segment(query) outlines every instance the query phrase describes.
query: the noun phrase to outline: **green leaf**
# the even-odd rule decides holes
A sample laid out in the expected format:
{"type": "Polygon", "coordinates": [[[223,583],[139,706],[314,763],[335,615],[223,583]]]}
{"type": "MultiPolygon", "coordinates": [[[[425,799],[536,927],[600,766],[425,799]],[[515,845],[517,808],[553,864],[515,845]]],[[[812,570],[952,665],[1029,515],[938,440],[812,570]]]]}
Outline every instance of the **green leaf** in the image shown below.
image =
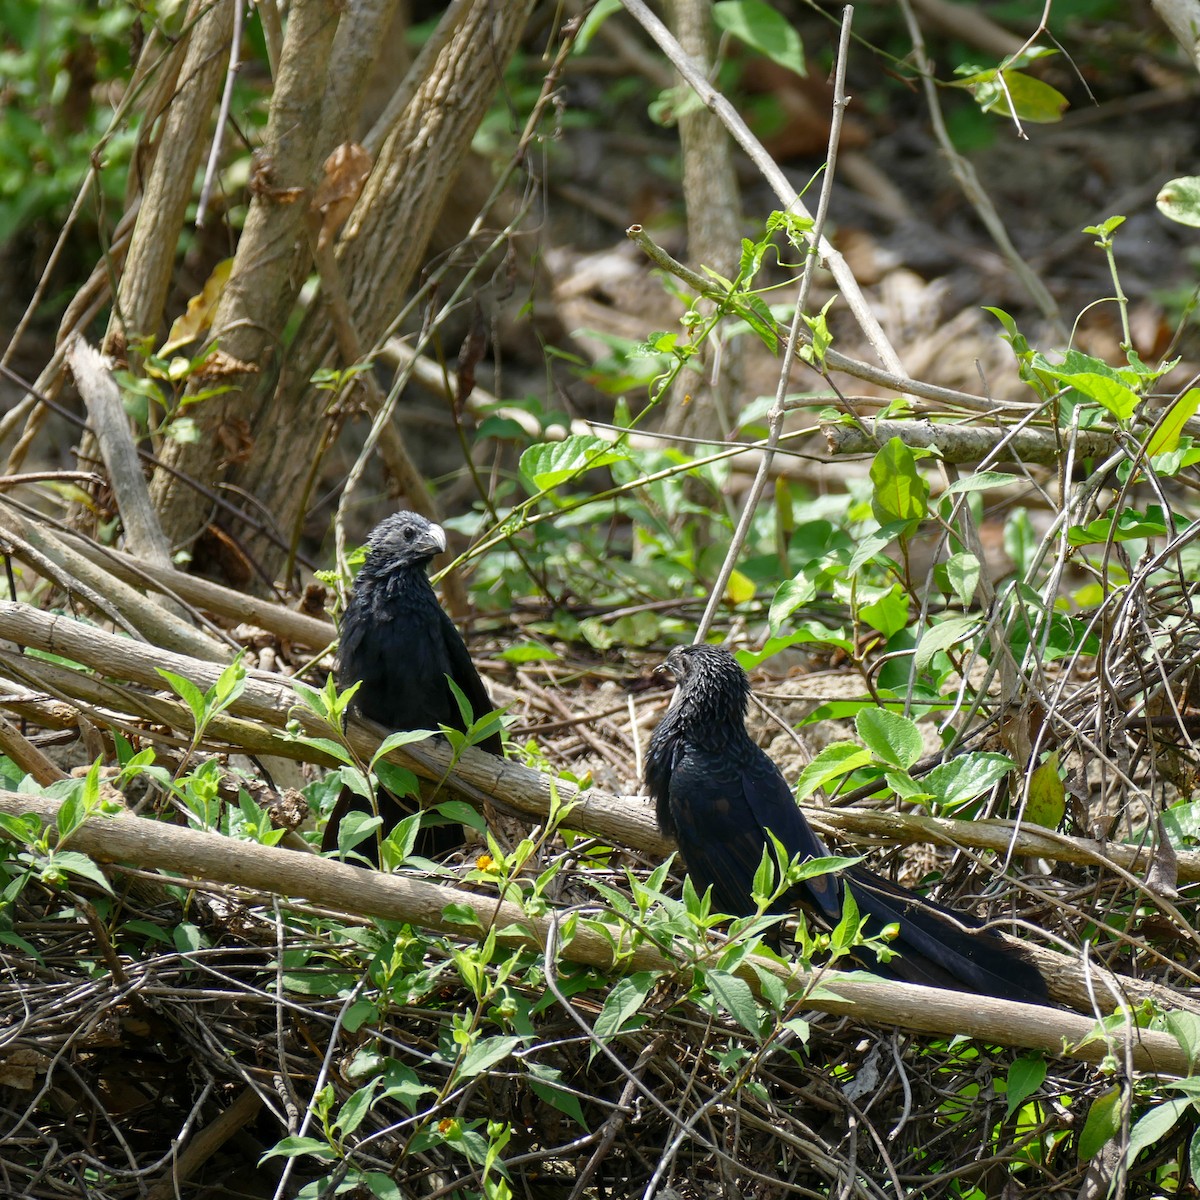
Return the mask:
{"type": "Polygon", "coordinates": [[[881,527],[896,521],[917,521],[926,515],[930,486],[918,470],[913,452],[897,437],[893,437],[875,454],[870,470],[870,477],[873,484],[872,510],[881,527]]]}
{"type": "Polygon", "coordinates": [[[1008,485],[1021,482],[1021,477],[1005,472],[985,470],[957,479],[946,488],[946,494],[955,494],[975,492],[1008,485]]]}
{"type": "Polygon", "coordinates": [[[1035,824],[1056,831],[1064,818],[1066,794],[1064,785],[1059,773],[1058,751],[1049,754],[1045,761],[1035,769],[1030,778],[1025,813],[1025,818],[1035,824]]]}
{"type": "MultiPolygon", "coordinates": [[[[578,1097],[573,1093],[555,1085],[554,1083],[530,1077],[528,1082],[532,1091],[544,1102],[559,1110],[572,1119],[585,1130],[589,1128],[578,1097]]],[[[560,1073],[555,1071],[556,1077],[560,1073]]]]}
{"type": "Polygon", "coordinates": [[[336,1125],[344,1136],[353,1133],[369,1113],[379,1081],[375,1079],[352,1094],[341,1108],[337,1118],[336,1125]]]}
{"type": "Polygon", "coordinates": [[[873,707],[862,709],[855,718],[856,732],[877,759],[887,764],[907,770],[921,758],[924,748],[923,739],[916,722],[902,715],[883,708],[873,707]]]}
{"type": "MultiPolygon", "coordinates": [[[[619,980],[611,989],[601,1011],[594,1024],[594,1032],[599,1039],[612,1038],[624,1030],[637,1016],[657,977],[653,972],[639,972],[619,980]]],[[[594,1044],[591,1052],[593,1057],[598,1049],[594,1044]]]]}
{"type": "Polygon", "coordinates": [[[260,1164],[270,1158],[278,1156],[289,1158],[310,1154],[325,1160],[333,1160],[335,1155],[331,1147],[324,1141],[309,1137],[286,1137],[280,1141],[271,1149],[265,1152],[259,1159],[260,1164]]]}
{"type": "Polygon", "coordinates": [[[405,1200],[405,1194],[394,1180],[385,1172],[377,1171],[364,1171],[358,1177],[361,1183],[365,1183],[372,1196],[380,1200],[405,1200]]]}
{"type": "Polygon", "coordinates": [[[394,732],[388,735],[380,744],[370,762],[373,769],[379,759],[395,749],[425,740],[436,735],[437,731],[421,729],[394,732]]]}
{"type": "Polygon", "coordinates": [[[1190,1064],[1195,1065],[1200,1058],[1200,1017],[1189,1011],[1179,1010],[1169,1012],[1165,1015],[1164,1022],[1168,1030],[1175,1038],[1188,1056],[1190,1064]]]}
{"type": "Polygon", "coordinates": [[[907,626],[909,613],[909,594],[900,584],[896,584],[878,600],[860,607],[857,615],[885,638],[889,638],[907,626]]]}
{"type": "Polygon", "coordinates": [[[1167,536],[1168,529],[1162,509],[1158,506],[1149,506],[1144,515],[1131,508],[1123,508],[1114,516],[1110,515],[1098,518],[1085,526],[1070,526],[1067,536],[1068,544],[1072,546],[1107,543],[1111,539],[1114,543],[1137,539],[1167,536]]]}
{"type": "Polygon", "coordinates": [[[713,969],[707,972],[706,978],[707,986],[720,1006],[733,1017],[753,1036],[757,1038],[761,1035],[762,1019],[751,988],[745,980],[723,971],[713,969]]]}
{"type": "Polygon", "coordinates": [[[198,728],[204,724],[206,709],[206,698],[196,685],[186,678],[163,668],[155,668],[158,672],[187,705],[198,728]]]}
{"type": "Polygon", "coordinates": [[[628,461],[629,455],[623,448],[599,437],[591,435],[572,435],[559,442],[540,443],[525,449],[520,459],[520,472],[536,491],[548,491],[576,475],[593,468],[628,461]]]}
{"type": "Polygon", "coordinates": [[[532,641],[522,641],[514,644],[498,654],[499,659],[517,664],[541,661],[557,661],[561,656],[551,648],[532,641]]]}
{"type": "Polygon", "coordinates": [[[1060,370],[1048,372],[1053,378],[1072,388],[1086,398],[1102,405],[1119,421],[1129,421],[1143,400],[1126,385],[1106,375],[1090,372],[1068,373],[1060,370]]]}
{"type": "Polygon", "coordinates": [[[1164,1101],[1153,1107],[1137,1121],[1131,1130],[1126,1160],[1131,1165],[1141,1151],[1163,1139],[1174,1127],[1182,1116],[1192,1108],[1192,1101],[1184,1097],[1164,1101]]]}
{"type": "Polygon", "coordinates": [[[1160,422],[1146,445],[1146,453],[1149,458],[1175,449],[1178,445],[1187,421],[1193,417],[1200,406],[1200,388],[1191,388],[1176,399],[1160,422]]]}
{"type": "Polygon", "coordinates": [[[768,618],[771,636],[778,636],[780,626],[797,608],[810,602],[815,598],[817,592],[815,580],[802,574],[790,580],[786,580],[779,585],[771,602],[768,618]]]}
{"type": "Polygon", "coordinates": [[[735,37],[778,64],[804,77],[807,73],[801,39],[790,21],[763,0],[717,0],[712,7],[713,20],[719,28],[735,37]]]}
{"type": "Polygon", "coordinates": [[[1032,123],[1052,123],[1060,121],[1068,102],[1065,96],[1050,85],[1019,71],[1006,70],[994,74],[991,80],[984,79],[970,88],[976,101],[984,112],[992,112],[1002,116],[1012,116],[1014,112],[1020,120],[1032,123]],[[1003,75],[1003,87],[995,75],[1003,75]]]}
{"type": "Polygon", "coordinates": [[[1183,176],[1171,180],[1163,186],[1156,198],[1156,205],[1162,214],[1175,222],[1194,227],[1200,227],[1200,176],[1183,176]]]}
{"type": "Polygon", "coordinates": [[[1016,767],[1007,755],[988,752],[973,752],[959,756],[939,765],[922,777],[921,783],[934,797],[936,802],[942,809],[951,810],[967,803],[991,789],[1016,767]]]}
{"type": "Polygon", "coordinates": [[[458,1067],[457,1079],[461,1080],[472,1078],[483,1073],[511,1055],[514,1049],[521,1045],[524,1039],[517,1036],[495,1036],[481,1039],[467,1051],[458,1067]]]}
{"type": "Polygon", "coordinates": [[[957,598],[964,608],[969,607],[976,591],[981,575],[981,563],[975,554],[960,552],[950,556],[946,563],[947,578],[957,598]]]}
{"type": "Polygon", "coordinates": [[[871,753],[853,742],[846,741],[828,744],[802,771],[796,787],[797,799],[803,800],[830,781],[841,777],[871,762],[871,753]]]}
{"type": "Polygon", "coordinates": [[[1007,1105],[1006,1117],[1010,1117],[1043,1083],[1047,1073],[1047,1067],[1044,1057],[1037,1055],[1021,1055],[1011,1065],[1008,1073],[1006,1097],[1007,1105]]]}
{"type": "Polygon", "coordinates": [[[1103,1093],[1092,1102],[1080,1136],[1078,1150],[1080,1163],[1088,1161],[1110,1140],[1116,1135],[1121,1126],[1121,1088],[1113,1087],[1103,1093]]]}
{"type": "Polygon", "coordinates": [[[915,668],[919,672],[924,671],[937,653],[961,642],[978,623],[978,618],[966,616],[952,616],[922,631],[915,650],[914,659],[915,668]]]}
{"type": "Polygon", "coordinates": [[[85,855],[74,851],[57,851],[52,854],[48,864],[54,869],[67,872],[89,880],[95,883],[107,892],[113,893],[112,887],[102,870],[94,861],[85,855]]]}

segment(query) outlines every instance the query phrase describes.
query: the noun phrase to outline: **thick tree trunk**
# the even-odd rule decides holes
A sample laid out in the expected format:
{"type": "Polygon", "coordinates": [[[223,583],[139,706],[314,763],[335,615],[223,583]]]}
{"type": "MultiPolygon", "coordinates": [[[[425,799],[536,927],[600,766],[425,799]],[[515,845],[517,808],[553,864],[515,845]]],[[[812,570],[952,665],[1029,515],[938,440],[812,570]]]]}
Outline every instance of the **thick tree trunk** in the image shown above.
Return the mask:
{"type": "MultiPolygon", "coordinates": [[[[382,146],[369,179],[337,247],[337,262],[350,316],[360,345],[369,348],[382,338],[402,306],[423,259],[430,233],[525,25],[533,0],[497,6],[492,0],[470,0],[449,40],[443,45],[382,146]]],[[[251,422],[245,461],[232,470],[222,462],[221,445],[215,437],[202,437],[199,445],[172,447],[172,465],[205,480],[228,478],[271,516],[286,542],[300,517],[327,429],[327,394],[309,383],[315,370],[337,358],[335,337],[326,303],[320,298],[311,306],[280,368],[277,386],[258,401],[245,392],[219,398],[206,416],[209,430],[235,415],[251,422]]],[[[197,532],[205,517],[185,487],[164,472],[155,482],[155,492],[168,535],[179,541],[197,532]]],[[[277,570],[283,560],[277,544],[252,527],[232,530],[269,573],[277,570]]],[[[221,348],[242,357],[224,338],[221,348]]]]}
{"type": "MultiPolygon", "coordinates": [[[[730,280],[736,275],[741,247],[740,199],[728,133],[718,118],[703,105],[694,105],[678,118],[683,170],[683,191],[687,216],[688,264],[697,269],[704,264],[730,280]]],[[[675,383],[663,421],[663,430],[693,437],[718,439],[728,435],[732,417],[731,408],[738,401],[742,376],[740,343],[723,345],[718,363],[715,343],[705,346],[695,363],[703,374],[686,371],[675,383]]],[[[706,73],[710,70],[713,53],[713,24],[710,0],[667,0],[669,21],[681,46],[706,73]]],[[[696,306],[703,311],[711,311],[711,303],[703,300],[696,306]]]]}

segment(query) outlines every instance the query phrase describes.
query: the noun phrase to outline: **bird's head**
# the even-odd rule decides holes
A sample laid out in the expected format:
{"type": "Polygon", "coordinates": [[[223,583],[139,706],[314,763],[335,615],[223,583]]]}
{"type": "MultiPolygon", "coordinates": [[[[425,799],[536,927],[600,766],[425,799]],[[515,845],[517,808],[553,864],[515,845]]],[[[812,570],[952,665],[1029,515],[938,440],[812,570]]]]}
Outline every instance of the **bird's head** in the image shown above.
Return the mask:
{"type": "Polygon", "coordinates": [[[694,644],[672,648],[665,661],[653,673],[669,676],[686,695],[698,691],[718,691],[732,697],[742,697],[749,692],[749,684],[745,673],[731,653],[722,647],[705,644],[694,644]]]}
{"type": "Polygon", "coordinates": [[[367,542],[370,557],[379,557],[390,565],[405,566],[425,563],[447,548],[445,532],[440,526],[413,512],[403,511],[387,517],[374,528],[367,542]]]}

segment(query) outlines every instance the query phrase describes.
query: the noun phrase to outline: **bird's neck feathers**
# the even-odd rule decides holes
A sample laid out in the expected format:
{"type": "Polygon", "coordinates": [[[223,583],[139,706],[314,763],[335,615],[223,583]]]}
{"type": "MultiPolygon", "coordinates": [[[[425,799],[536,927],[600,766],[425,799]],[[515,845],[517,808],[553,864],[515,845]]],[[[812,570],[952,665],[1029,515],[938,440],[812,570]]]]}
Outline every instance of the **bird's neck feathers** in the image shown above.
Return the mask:
{"type": "Polygon", "coordinates": [[[748,682],[741,670],[735,672],[704,672],[691,675],[683,684],[676,705],[679,722],[692,729],[699,730],[706,741],[715,744],[746,737],[745,722],[749,692],[748,682]]]}

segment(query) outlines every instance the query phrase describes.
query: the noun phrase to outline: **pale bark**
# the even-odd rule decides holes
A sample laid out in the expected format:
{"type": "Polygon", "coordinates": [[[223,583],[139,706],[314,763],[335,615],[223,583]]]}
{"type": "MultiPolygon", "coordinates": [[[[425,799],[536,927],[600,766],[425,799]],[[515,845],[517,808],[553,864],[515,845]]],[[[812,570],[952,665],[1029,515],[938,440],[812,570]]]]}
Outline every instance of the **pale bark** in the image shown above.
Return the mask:
{"type": "MultiPolygon", "coordinates": [[[[250,208],[237,248],[233,268],[213,320],[212,338],[219,343],[223,364],[219,383],[231,390],[204,402],[198,414],[204,429],[195,443],[169,442],[160,451],[165,464],[206,484],[221,475],[223,464],[237,455],[229,447],[240,447],[253,400],[263,378],[274,378],[283,331],[302,282],[296,259],[304,250],[309,201],[321,166],[333,145],[324,145],[314,134],[321,125],[325,94],[313,81],[325,78],[337,24],[337,7],[332,0],[299,0],[291,6],[263,147],[258,156],[250,208]]],[[[164,530],[174,543],[194,534],[206,515],[191,488],[177,476],[161,470],[155,477],[153,492],[164,530]]],[[[190,381],[189,394],[214,383],[208,375],[190,381]]],[[[280,444],[271,438],[273,453],[280,444]]]]}
{"type": "MultiPolygon", "coordinates": [[[[489,0],[473,0],[452,36],[422,78],[414,96],[386,141],[338,246],[338,264],[350,316],[360,344],[370,349],[384,334],[403,304],[423,258],[429,235],[476,130],[502,81],[501,74],[523,29],[533,0],[498,7],[489,0]]],[[[309,383],[315,370],[337,358],[336,339],[325,304],[319,299],[305,316],[273,392],[248,412],[244,401],[239,411],[252,425],[248,461],[231,469],[220,465],[220,452],[208,438],[200,445],[174,450],[172,465],[207,480],[228,476],[272,514],[288,541],[302,512],[328,431],[328,395],[309,383]]],[[[167,533],[179,540],[195,532],[202,517],[177,481],[164,475],[154,481],[167,533]]],[[[236,529],[251,551],[272,570],[280,566],[276,547],[250,530],[236,529]]]]}
{"type": "Polygon", "coordinates": [[[159,333],[186,209],[192,193],[195,174],[208,141],[213,108],[224,78],[230,48],[236,0],[194,0],[189,9],[188,48],[158,141],[118,293],[104,348],[122,352],[131,336],[159,333]]]}
{"type": "MultiPolygon", "coordinates": [[[[682,182],[687,220],[689,265],[698,270],[703,264],[729,280],[736,276],[741,250],[741,205],[729,136],[718,117],[690,97],[678,119],[683,171],[682,182]]],[[[701,374],[686,370],[675,382],[662,426],[667,432],[715,440],[728,436],[733,423],[731,409],[742,387],[741,341],[731,341],[720,347],[719,364],[716,360],[718,329],[695,361],[701,374]]],[[[705,72],[710,71],[714,50],[711,5],[708,0],[668,0],[667,9],[672,29],[685,53],[705,72]]],[[[713,309],[713,302],[701,300],[697,307],[707,313],[713,309]]]]}

